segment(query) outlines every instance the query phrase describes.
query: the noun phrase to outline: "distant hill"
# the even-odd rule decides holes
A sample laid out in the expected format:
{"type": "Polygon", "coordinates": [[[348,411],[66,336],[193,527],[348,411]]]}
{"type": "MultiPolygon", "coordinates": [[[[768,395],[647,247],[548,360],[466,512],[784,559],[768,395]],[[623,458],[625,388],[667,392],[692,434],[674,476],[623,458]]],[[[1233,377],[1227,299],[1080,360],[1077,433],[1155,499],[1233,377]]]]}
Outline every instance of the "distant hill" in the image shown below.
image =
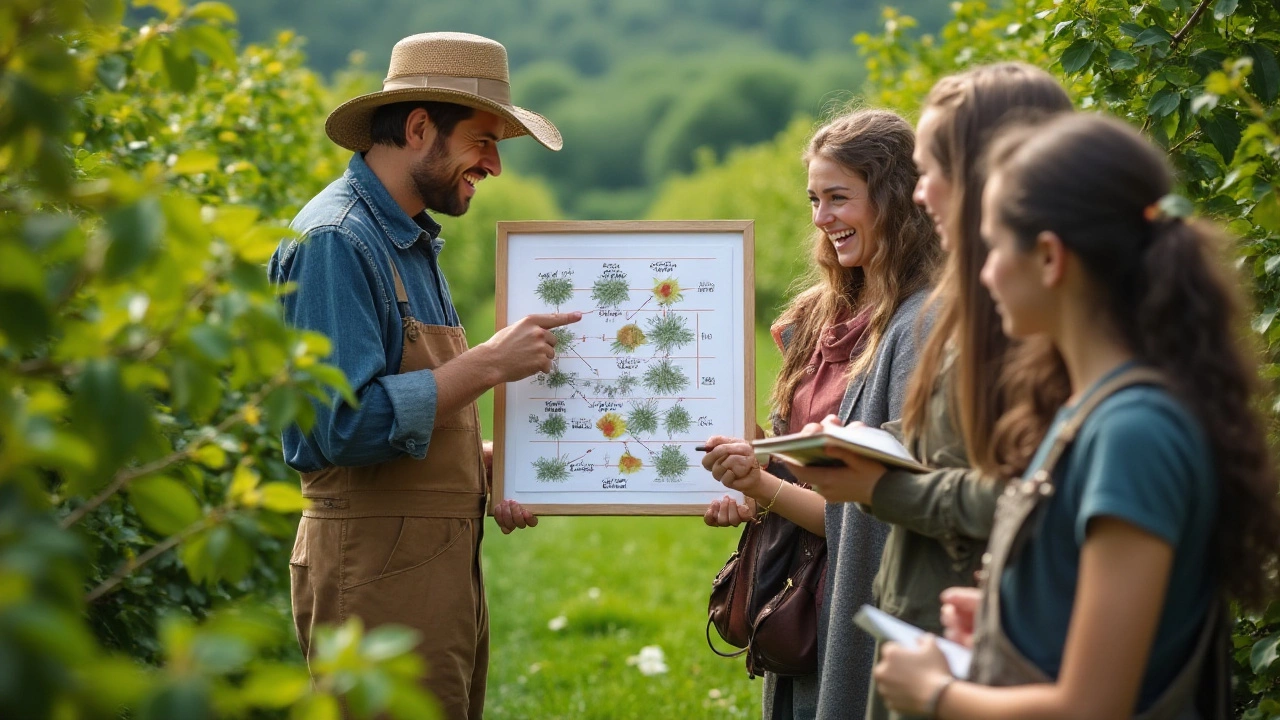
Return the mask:
{"type": "MultiPolygon", "coordinates": [[[[327,74],[344,66],[353,50],[368,53],[373,69],[383,69],[390,46],[399,38],[418,32],[445,30],[472,32],[492,37],[507,45],[513,70],[541,60],[561,61],[587,76],[605,74],[620,60],[647,55],[676,56],[732,49],[742,51],[769,49],[797,57],[848,49],[851,35],[878,25],[883,2],[863,0],[427,0],[307,0],[229,0],[240,16],[240,26],[247,40],[261,40],[282,29],[294,29],[307,38],[311,66],[327,74]]],[[[907,0],[889,3],[920,20],[923,28],[938,27],[949,13],[947,4],[936,0],[907,0]]]]}
{"type": "MultiPolygon", "coordinates": [[[[327,74],[349,67],[353,52],[374,87],[384,74],[393,43],[408,34],[437,30],[468,31],[495,38],[507,47],[513,72],[513,100],[550,117],[565,135],[565,150],[552,155],[528,140],[503,143],[503,160],[523,174],[545,178],[568,214],[582,218],[622,218],[643,216],[663,178],[693,171],[700,159],[720,159],[730,150],[771,139],[797,115],[818,116],[829,105],[849,100],[862,86],[862,64],[850,40],[858,31],[879,29],[882,4],[844,0],[472,0],[468,1],[348,0],[229,0],[240,14],[240,30],[248,41],[270,38],[279,30],[292,29],[305,38],[310,66],[327,74]]],[[[916,17],[925,31],[941,26],[949,6],[934,0],[905,0],[892,5],[916,17]]]]}

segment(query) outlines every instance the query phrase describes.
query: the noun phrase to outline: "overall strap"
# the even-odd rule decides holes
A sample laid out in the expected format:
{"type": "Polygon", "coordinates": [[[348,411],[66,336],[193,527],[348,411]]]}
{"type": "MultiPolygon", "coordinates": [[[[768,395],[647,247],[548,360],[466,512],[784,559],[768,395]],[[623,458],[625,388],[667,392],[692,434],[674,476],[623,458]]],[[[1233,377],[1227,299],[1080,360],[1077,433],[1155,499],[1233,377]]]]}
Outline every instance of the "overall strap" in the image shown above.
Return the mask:
{"type": "Polygon", "coordinates": [[[409,307],[407,293],[393,256],[384,250],[392,272],[397,305],[402,317],[408,317],[409,313],[409,307]]]}
{"type": "Polygon", "coordinates": [[[1079,404],[1069,419],[1060,426],[1054,437],[1054,441],[1034,478],[1046,483],[1050,479],[1057,464],[1089,416],[1101,403],[1122,389],[1136,385],[1154,385],[1167,388],[1167,382],[1163,374],[1151,368],[1135,367],[1122,372],[1088,394],[1079,404]]]}

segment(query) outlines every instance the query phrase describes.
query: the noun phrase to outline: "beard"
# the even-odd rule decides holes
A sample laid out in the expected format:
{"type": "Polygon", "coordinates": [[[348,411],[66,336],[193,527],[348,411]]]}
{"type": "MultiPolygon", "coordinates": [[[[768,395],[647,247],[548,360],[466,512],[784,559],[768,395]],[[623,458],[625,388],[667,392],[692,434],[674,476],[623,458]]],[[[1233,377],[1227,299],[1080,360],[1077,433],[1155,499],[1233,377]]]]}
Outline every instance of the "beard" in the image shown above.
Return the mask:
{"type": "Polygon", "coordinates": [[[428,153],[410,168],[410,177],[422,201],[428,209],[451,216],[462,216],[469,208],[470,198],[462,198],[460,191],[464,170],[451,168],[450,159],[447,152],[445,138],[438,135],[428,153]]]}

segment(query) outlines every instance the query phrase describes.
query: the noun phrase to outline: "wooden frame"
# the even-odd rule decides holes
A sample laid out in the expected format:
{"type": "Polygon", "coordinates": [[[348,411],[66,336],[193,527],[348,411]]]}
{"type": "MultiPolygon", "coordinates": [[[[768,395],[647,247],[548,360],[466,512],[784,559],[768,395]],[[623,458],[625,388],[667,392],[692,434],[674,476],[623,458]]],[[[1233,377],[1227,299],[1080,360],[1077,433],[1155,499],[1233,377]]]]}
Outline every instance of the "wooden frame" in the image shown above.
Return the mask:
{"type": "MultiPolygon", "coordinates": [[[[751,438],[755,433],[754,330],[754,222],[718,219],[714,221],[593,221],[499,222],[497,230],[495,322],[497,330],[528,314],[582,309],[586,315],[563,360],[581,372],[539,376],[495,388],[493,483],[490,507],[511,497],[539,515],[702,515],[710,501],[731,494],[700,467],[693,435],[723,434],[751,438]],[[703,391],[695,397],[652,397],[643,399],[624,393],[615,397],[631,367],[662,365],[683,377],[688,360],[694,360],[692,387],[703,391]],[[675,405],[685,407],[685,433],[655,431],[645,443],[639,434],[621,435],[626,402],[631,402],[631,419],[637,406],[652,404],[669,420],[675,405]],[[632,343],[650,343],[630,320],[641,312],[652,313],[644,322],[653,330],[670,315],[683,327],[693,317],[692,337],[677,332],[684,345],[665,345],[665,354],[632,343]],[[556,277],[570,278],[589,267],[598,273],[594,286],[580,276],[572,280],[572,298],[562,307],[548,307],[556,277]],[[640,307],[601,304],[609,280],[616,291],[618,278],[629,294],[640,290],[650,295],[640,307]],[[567,418],[575,402],[600,416],[593,429],[580,418],[567,418]],[[534,443],[554,444],[554,455],[526,465],[534,443]],[[666,446],[675,446],[688,462],[681,475],[654,475],[680,466],[666,446]],[[520,438],[543,431],[557,413],[559,434],[526,441],[520,438]],[[561,451],[562,443],[582,443],[588,451],[574,461],[561,451]],[[576,351],[576,345],[611,348],[612,355],[584,355],[576,351]],[[587,358],[603,366],[612,359],[619,369],[605,372],[620,377],[606,380],[587,358]],[[668,274],[655,280],[651,288],[635,287],[639,275],[668,274]],[[701,374],[709,364],[719,372],[731,367],[732,379],[701,374]],[[727,350],[725,357],[704,355],[703,343],[727,350]],[[507,472],[517,465],[530,470],[508,483],[507,472]],[[688,408],[717,410],[692,421],[688,408]],[[687,309],[686,296],[705,300],[702,307],[687,309]],[[610,450],[621,444],[623,453],[614,467],[610,450]],[[601,449],[604,464],[582,459],[601,449]],[[686,346],[693,342],[693,356],[671,355],[686,346]],[[720,331],[702,333],[703,317],[720,331]],[[528,257],[535,248],[547,248],[551,255],[528,257]],[[598,480],[600,489],[572,489],[598,480]],[[513,261],[530,272],[512,275],[513,261]],[[675,277],[682,264],[694,276],[675,277]],[[587,326],[601,329],[601,335],[586,336],[587,326]],[[620,330],[610,344],[608,334],[616,324],[620,330]],[[547,388],[542,396],[531,394],[534,386],[547,388]],[[689,256],[690,248],[701,244],[703,251],[689,256]],[[540,271],[556,262],[564,269],[540,271]],[[721,412],[720,404],[732,404],[732,412],[721,412]],[[540,420],[529,408],[546,410],[540,420]],[[560,439],[566,435],[601,439],[560,439]],[[623,420],[616,428],[607,415],[623,420]],[[637,244],[652,252],[636,253],[637,244]],[[680,281],[698,283],[681,289],[680,281]],[[521,429],[507,421],[526,423],[521,429]],[[656,454],[649,445],[663,446],[656,454]],[[567,385],[554,384],[567,376],[567,385]]],[[[633,387],[671,388],[646,370],[644,383],[632,376],[633,387]]]]}

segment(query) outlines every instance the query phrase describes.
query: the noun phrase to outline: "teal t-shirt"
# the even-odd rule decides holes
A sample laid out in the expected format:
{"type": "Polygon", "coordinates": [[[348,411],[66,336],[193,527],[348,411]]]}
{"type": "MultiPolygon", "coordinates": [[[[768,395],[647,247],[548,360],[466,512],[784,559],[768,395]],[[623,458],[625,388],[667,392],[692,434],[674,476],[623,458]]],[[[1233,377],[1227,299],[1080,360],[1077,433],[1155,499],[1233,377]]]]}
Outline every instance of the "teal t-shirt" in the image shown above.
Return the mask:
{"type": "MultiPolygon", "coordinates": [[[[1151,386],[1134,386],[1119,391],[1099,405],[1085,423],[1053,474],[1056,490],[1042,516],[1042,524],[1001,579],[1002,623],[1014,645],[1050,677],[1057,678],[1077,587],[1080,556],[1090,519],[1104,516],[1122,520],[1164,539],[1175,549],[1172,572],[1155,641],[1143,679],[1138,710],[1145,710],[1159,695],[1189,658],[1212,596],[1210,543],[1217,505],[1216,479],[1207,440],[1196,418],[1164,389],[1151,386]]],[[[1035,474],[1050,446],[1048,440],[1039,447],[1026,476],[1035,474]]],[[[1060,410],[1053,429],[1072,416],[1073,406],[1060,410]]]]}

